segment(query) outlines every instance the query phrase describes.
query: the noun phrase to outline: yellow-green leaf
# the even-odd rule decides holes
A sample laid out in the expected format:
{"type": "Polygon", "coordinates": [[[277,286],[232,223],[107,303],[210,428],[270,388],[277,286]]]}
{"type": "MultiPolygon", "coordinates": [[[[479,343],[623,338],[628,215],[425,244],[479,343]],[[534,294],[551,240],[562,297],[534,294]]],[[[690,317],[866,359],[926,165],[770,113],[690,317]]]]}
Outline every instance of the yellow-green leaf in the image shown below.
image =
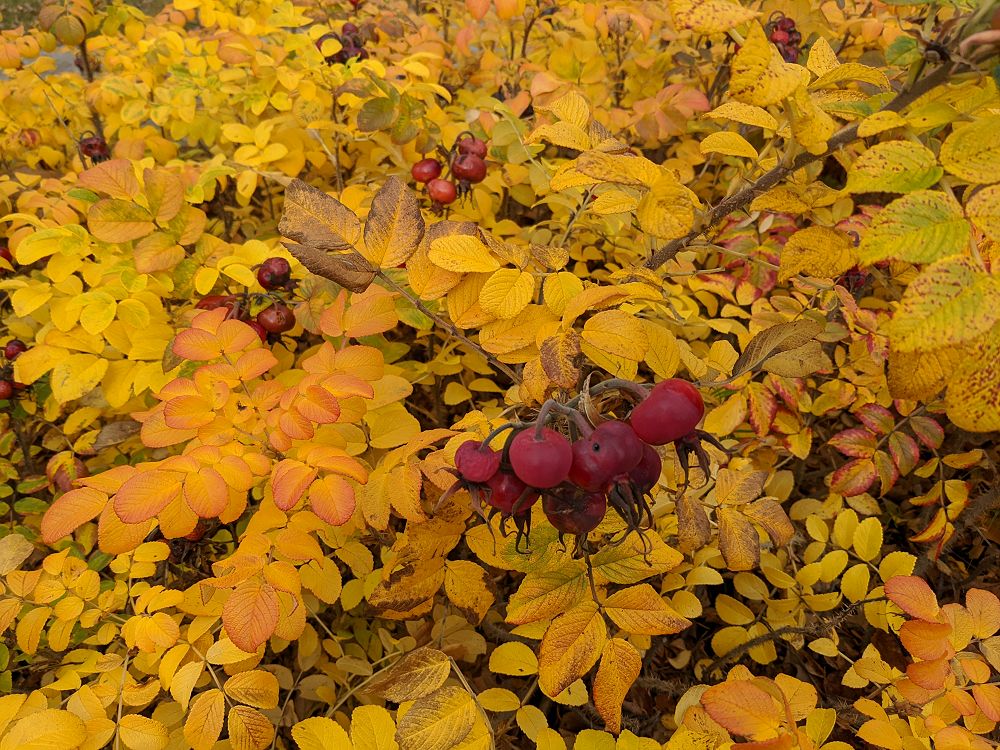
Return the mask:
{"type": "Polygon", "coordinates": [[[941,163],[948,172],[972,183],[984,184],[997,182],[1000,178],[1000,114],[978,119],[955,130],[942,144],[940,152],[941,163]]]}
{"type": "Polygon", "coordinates": [[[720,34],[735,28],[756,17],[758,13],[737,3],[726,0],[669,0],[668,4],[676,30],[688,30],[700,35],[720,34]]]}
{"type": "Polygon", "coordinates": [[[846,190],[853,193],[876,192],[905,193],[930,187],[938,181],[943,173],[932,151],[925,146],[908,141],[896,140],[877,144],[862,153],[851,166],[848,172],[846,190]]]}
{"type": "Polygon", "coordinates": [[[959,254],[968,246],[970,235],[970,224],[963,218],[960,205],[948,194],[940,191],[920,190],[896,199],[877,214],[862,237],[858,251],[861,261],[867,264],[889,259],[906,261],[912,263],[929,263],[951,255],[959,254]]]}
{"type": "Polygon", "coordinates": [[[833,279],[858,263],[858,256],[851,240],[846,234],[837,230],[820,226],[810,226],[795,232],[787,241],[781,251],[779,280],[784,281],[799,273],[820,278],[833,279]]]}

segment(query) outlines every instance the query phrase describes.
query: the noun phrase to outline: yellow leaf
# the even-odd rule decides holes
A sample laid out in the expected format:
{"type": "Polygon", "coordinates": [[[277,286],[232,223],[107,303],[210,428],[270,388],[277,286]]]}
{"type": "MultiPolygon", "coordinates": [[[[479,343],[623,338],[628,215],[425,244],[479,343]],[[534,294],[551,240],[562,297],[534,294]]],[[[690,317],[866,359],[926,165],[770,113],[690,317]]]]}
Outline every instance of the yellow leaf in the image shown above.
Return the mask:
{"type": "Polygon", "coordinates": [[[607,631],[603,615],[595,602],[588,600],[565,612],[553,620],[542,639],[539,649],[539,686],[547,696],[556,696],[589,671],[599,657],[607,638],[607,631]]]}
{"type": "Polygon", "coordinates": [[[720,550],[726,562],[727,568],[734,571],[747,571],[757,567],[760,557],[760,545],[758,533],[751,522],[737,509],[730,507],[720,507],[717,512],[717,518],[720,550]]]}
{"type": "Polygon", "coordinates": [[[514,693],[509,690],[501,688],[490,688],[478,694],[477,700],[484,709],[491,712],[507,712],[516,711],[520,706],[520,700],[514,693]]]}
{"type": "Polygon", "coordinates": [[[22,616],[16,627],[16,638],[18,647],[29,655],[36,653],[39,645],[41,634],[52,611],[52,607],[35,607],[22,616]]]}
{"type": "Polygon", "coordinates": [[[490,253],[488,248],[478,237],[464,234],[456,234],[437,238],[431,242],[428,257],[433,264],[447,271],[462,273],[476,272],[481,273],[493,272],[499,268],[499,263],[490,253]]]}
{"type": "Polygon", "coordinates": [[[525,136],[524,143],[529,144],[545,141],[557,146],[579,151],[585,151],[591,147],[591,140],[587,132],[580,127],[572,123],[563,121],[554,123],[543,124],[537,127],[530,133],[525,136]]]}
{"type": "Polygon", "coordinates": [[[988,237],[995,242],[1000,243],[1000,185],[990,185],[976,191],[966,203],[966,213],[975,225],[988,237]]]}
{"type": "Polygon", "coordinates": [[[981,270],[970,257],[952,257],[943,259],[929,266],[908,286],[888,328],[892,347],[901,352],[928,351],[971,343],[987,333],[1000,318],[1000,279],[981,270]]]}
{"type": "Polygon", "coordinates": [[[640,187],[650,187],[664,175],[663,169],[646,158],[633,155],[615,155],[597,151],[587,151],[579,156],[575,163],[577,170],[588,176],[600,181],[640,187]]]}
{"type": "Polygon", "coordinates": [[[398,703],[403,701],[414,700],[431,694],[443,686],[451,670],[451,662],[446,654],[434,648],[424,647],[409,653],[389,670],[380,681],[388,686],[384,690],[385,699],[398,703]]]}
{"type": "Polygon", "coordinates": [[[591,114],[589,104],[586,98],[576,90],[570,90],[565,94],[537,109],[552,112],[561,120],[570,122],[579,128],[585,128],[590,120],[591,114]]]}
{"type": "Polygon", "coordinates": [[[0,750],[71,750],[82,744],[87,738],[87,732],[83,721],[76,715],[67,711],[47,708],[32,713],[16,721],[4,735],[0,743],[0,750]]]}
{"type": "Polygon", "coordinates": [[[809,77],[808,71],[797,65],[785,62],[776,48],[767,38],[760,24],[753,21],[745,41],[733,60],[729,95],[740,102],[764,107],[778,103],[790,95],[798,88],[807,84],[809,77]]]}
{"type": "Polygon", "coordinates": [[[123,744],[130,750],[161,750],[166,747],[169,742],[169,734],[166,726],[159,721],[136,714],[131,714],[122,717],[118,725],[119,736],[123,744]]]}
{"type": "MultiPolygon", "coordinates": [[[[293,179],[285,189],[285,198],[279,230],[282,236],[287,237],[304,246],[308,245],[327,253],[339,251],[353,247],[361,237],[361,224],[356,215],[342,203],[321,190],[298,179],[293,179]]],[[[254,175],[253,171],[242,173],[254,175]]]]}
{"type": "Polygon", "coordinates": [[[420,424],[405,408],[401,403],[393,403],[367,412],[364,419],[369,428],[371,436],[370,445],[375,448],[392,448],[402,445],[419,433],[421,429],[420,424]]]}
{"type": "MultiPolygon", "coordinates": [[[[855,62],[848,62],[826,71],[810,84],[811,89],[833,88],[846,81],[860,81],[882,89],[889,89],[889,83],[884,73],[875,68],[855,62]]],[[[810,50],[810,61],[814,51],[810,50]]]]}
{"type": "Polygon", "coordinates": [[[640,654],[632,644],[620,638],[609,639],[602,652],[600,664],[593,686],[593,694],[594,706],[603,719],[608,730],[616,735],[621,729],[622,705],[629,690],[641,671],[642,663],[640,654]]]}
{"type": "Polygon", "coordinates": [[[222,730],[225,711],[225,698],[223,692],[216,687],[200,694],[195,698],[185,721],[183,731],[184,737],[194,750],[211,750],[217,741],[222,730]]]}
{"type": "Polygon", "coordinates": [[[371,262],[384,268],[392,268],[406,262],[416,250],[424,234],[425,225],[416,194],[397,176],[391,175],[375,195],[364,227],[365,255],[371,262]]]}
{"type": "Polygon", "coordinates": [[[862,152],[849,169],[845,190],[852,193],[879,192],[905,193],[930,187],[939,180],[943,172],[933,152],[923,145],[907,141],[897,140],[879,143],[862,152]]]}
{"type": "Polygon", "coordinates": [[[948,389],[944,400],[948,416],[958,427],[975,432],[987,432],[1000,429],[1000,323],[996,323],[990,332],[963,348],[958,370],[947,373],[948,389]]]}
{"type": "Polygon", "coordinates": [[[29,557],[34,550],[34,546],[21,534],[14,532],[0,539],[0,576],[4,576],[16,569],[29,557]]]}
{"type": "Polygon", "coordinates": [[[398,722],[395,736],[401,750],[447,750],[459,744],[470,733],[478,714],[477,704],[466,691],[457,687],[444,687],[417,701],[398,722]]]}
{"type": "Polygon", "coordinates": [[[704,114],[703,117],[718,119],[726,119],[743,124],[774,131],[778,129],[777,120],[766,110],[760,107],[736,101],[730,101],[724,103],[710,112],[704,114]]]}
{"type": "Polygon", "coordinates": [[[275,733],[271,721],[255,709],[245,706],[235,706],[229,710],[227,725],[230,742],[234,750],[265,750],[270,747],[275,733]]]}
{"type": "Polygon", "coordinates": [[[269,709],[276,708],[278,704],[278,682],[276,677],[269,672],[262,670],[252,670],[234,675],[228,679],[224,685],[224,691],[231,698],[236,701],[260,708],[269,709]]]}
{"type": "Polygon", "coordinates": [[[753,336],[732,368],[731,373],[733,377],[758,368],[770,358],[779,353],[795,350],[807,344],[823,331],[823,325],[807,318],[781,323],[765,329],[753,336]]]}
{"type": "Polygon", "coordinates": [[[672,175],[665,174],[655,181],[639,202],[636,212],[636,218],[642,230],[660,239],[672,239],[683,236],[690,230],[694,222],[694,207],[689,190],[678,182],[672,175]]]}
{"type": "Polygon", "coordinates": [[[87,224],[92,235],[101,241],[111,243],[124,243],[144,237],[154,231],[155,227],[150,214],[146,209],[132,202],[118,199],[105,199],[91,205],[87,215],[87,224]]]}
{"type": "Polygon", "coordinates": [[[892,111],[878,111],[867,117],[860,122],[858,129],[858,135],[861,137],[869,137],[885,131],[900,127],[905,127],[907,124],[907,120],[897,113],[892,111]]]}
{"type": "Polygon", "coordinates": [[[919,190],[894,200],[877,214],[862,237],[858,251],[861,261],[867,264],[889,259],[906,261],[912,263],[930,263],[948,256],[962,253],[967,248],[970,237],[970,225],[962,216],[961,208],[955,199],[943,191],[919,190]]]}
{"type": "Polygon", "coordinates": [[[583,292],[583,285],[581,280],[574,274],[564,271],[548,275],[543,283],[542,293],[546,306],[556,315],[562,315],[569,301],[583,292]]]}
{"type": "Polygon", "coordinates": [[[689,30],[697,34],[711,35],[723,33],[735,28],[756,17],[758,13],[737,3],[726,0],[668,0],[668,6],[673,17],[674,27],[678,30],[689,30]]]}
{"type": "Polygon", "coordinates": [[[534,295],[534,277],[530,272],[504,268],[496,271],[487,279],[480,292],[479,299],[480,305],[485,312],[501,319],[511,319],[518,315],[531,301],[534,295]]]}
{"type": "Polygon", "coordinates": [[[445,565],[445,591],[450,601],[473,624],[480,623],[494,601],[494,596],[489,587],[489,579],[485,570],[474,562],[462,560],[448,560],[445,565]]]}
{"type": "Polygon", "coordinates": [[[637,365],[644,357],[648,348],[648,343],[643,325],[635,317],[620,310],[608,310],[596,314],[585,323],[582,333],[581,350],[596,364],[619,377],[633,378],[637,370],[637,365]]]}
{"type": "Polygon", "coordinates": [[[538,660],[533,650],[523,643],[517,642],[510,642],[499,645],[490,655],[489,664],[490,670],[497,674],[520,676],[536,675],[538,667],[538,660]]]}
{"type": "Polygon", "coordinates": [[[584,566],[576,563],[562,566],[560,569],[538,573],[529,573],[522,581],[517,591],[511,596],[507,606],[507,622],[514,624],[523,624],[548,619],[566,611],[582,599],[588,586],[584,566]]]}
{"type": "MultiPolygon", "coordinates": [[[[397,750],[398,746],[395,740],[396,725],[389,711],[380,706],[370,705],[361,705],[352,710],[351,719],[350,736],[355,748],[359,750],[397,750]]],[[[351,750],[351,745],[334,744],[335,747],[343,747],[347,750],[351,750]]],[[[306,747],[299,750],[307,750],[306,747]]]]}
{"type": "Polygon", "coordinates": [[[680,363],[680,356],[676,338],[667,328],[647,319],[642,319],[641,323],[648,342],[648,346],[644,361],[657,376],[662,379],[672,378],[677,371],[680,363]]]}
{"type": "Polygon", "coordinates": [[[850,238],[845,234],[836,230],[820,226],[811,226],[798,231],[790,237],[782,249],[779,273],[779,280],[785,281],[799,273],[820,278],[833,279],[858,263],[858,255],[850,238]]]}
{"type": "Polygon", "coordinates": [[[900,735],[888,720],[873,719],[864,723],[857,731],[858,738],[873,745],[890,750],[901,750],[904,746],[900,735]]]}
{"type": "Polygon", "coordinates": [[[691,625],[690,621],[680,615],[648,584],[640,584],[614,593],[604,603],[604,609],[610,619],[622,629],[630,633],[645,635],[661,635],[677,633],[691,625]]]}
{"type": "Polygon", "coordinates": [[[795,138],[811,153],[817,155],[823,154],[827,149],[827,142],[837,129],[837,125],[833,118],[822,109],[814,98],[803,87],[799,87],[790,100],[790,112],[792,116],[792,132],[795,138]]]}
{"type": "Polygon", "coordinates": [[[98,386],[109,366],[108,360],[91,354],[71,354],[54,367],[50,379],[53,397],[60,403],[66,403],[80,398],[98,386]]]}
{"type": "Polygon", "coordinates": [[[840,63],[835,53],[827,40],[823,37],[819,37],[810,47],[806,65],[807,69],[818,77],[838,67],[840,63]]]}
{"type": "MultiPolygon", "coordinates": [[[[313,717],[298,722],[293,726],[291,731],[293,739],[300,750],[329,750],[333,748],[351,750],[355,747],[345,730],[336,722],[332,719],[323,717],[313,717]]],[[[360,748],[367,748],[367,745],[361,745],[360,748]]],[[[390,730],[394,733],[395,727],[390,730]]],[[[359,709],[354,709],[356,714],[359,709]]]]}
{"type": "Polygon", "coordinates": [[[940,156],[941,163],[948,172],[972,183],[987,184],[996,182],[1000,173],[1000,115],[993,114],[956,128],[941,145],[940,156]]]}
{"type": "Polygon", "coordinates": [[[587,206],[587,210],[600,215],[605,215],[631,212],[636,210],[640,198],[636,196],[618,189],[612,189],[601,193],[587,206]]]}
{"type": "Polygon", "coordinates": [[[747,140],[737,133],[729,131],[720,131],[708,135],[700,142],[699,147],[702,154],[715,153],[738,157],[757,158],[759,153],[747,140]]]}

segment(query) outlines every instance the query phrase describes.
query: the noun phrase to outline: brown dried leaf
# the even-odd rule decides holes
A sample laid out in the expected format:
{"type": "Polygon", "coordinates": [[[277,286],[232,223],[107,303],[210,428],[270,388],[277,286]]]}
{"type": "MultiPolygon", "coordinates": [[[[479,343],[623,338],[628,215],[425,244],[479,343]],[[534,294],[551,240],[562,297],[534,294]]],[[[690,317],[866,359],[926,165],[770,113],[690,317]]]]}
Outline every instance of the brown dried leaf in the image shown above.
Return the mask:
{"type": "Polygon", "coordinates": [[[377,274],[365,258],[355,252],[348,254],[329,254],[314,246],[284,242],[282,243],[291,254],[313,273],[331,280],[349,290],[360,293],[366,291],[377,274]]]}
{"type": "Polygon", "coordinates": [[[353,248],[361,236],[361,223],[353,212],[333,197],[299,179],[295,179],[287,186],[283,211],[279,224],[279,234],[318,251],[335,252],[353,248]]]}
{"type": "Polygon", "coordinates": [[[744,373],[759,367],[769,358],[779,353],[793,350],[803,346],[816,337],[825,328],[822,324],[809,319],[800,319],[775,325],[756,334],[748,343],[733,367],[732,377],[735,378],[744,373]]]}
{"type": "Polygon", "coordinates": [[[364,229],[364,236],[368,259],[374,264],[387,268],[392,268],[406,262],[417,249],[424,234],[425,226],[417,196],[398,176],[392,175],[374,196],[364,229]]]}
{"type": "Polygon", "coordinates": [[[794,528],[787,514],[778,502],[772,498],[766,497],[755,501],[742,509],[745,515],[764,529],[776,547],[788,544],[794,533],[794,528]]]}
{"type": "Polygon", "coordinates": [[[140,432],[141,424],[134,420],[124,420],[106,424],[100,431],[91,448],[96,452],[108,447],[119,444],[140,432]]]}
{"type": "Polygon", "coordinates": [[[540,348],[541,365],[547,377],[557,386],[568,389],[575,388],[579,381],[580,371],[578,360],[581,352],[580,345],[580,335],[573,329],[566,332],[552,336],[544,340],[540,348]]]}

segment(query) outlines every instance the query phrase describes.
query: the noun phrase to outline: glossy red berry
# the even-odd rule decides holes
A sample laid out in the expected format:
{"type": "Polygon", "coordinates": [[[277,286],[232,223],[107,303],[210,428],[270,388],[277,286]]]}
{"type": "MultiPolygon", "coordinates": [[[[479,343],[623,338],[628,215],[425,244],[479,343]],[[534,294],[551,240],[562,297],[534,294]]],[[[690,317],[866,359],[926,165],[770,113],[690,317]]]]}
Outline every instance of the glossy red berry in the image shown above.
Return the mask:
{"type": "Polygon", "coordinates": [[[289,263],[285,258],[277,257],[270,257],[263,262],[257,271],[256,277],[261,286],[266,290],[271,290],[283,287],[287,285],[291,278],[291,267],[289,263]]]}
{"type": "Polygon", "coordinates": [[[787,17],[782,17],[775,23],[775,27],[783,31],[790,31],[795,28],[796,24],[793,18],[787,17]]]}
{"type": "Polygon", "coordinates": [[[785,31],[780,29],[776,29],[771,32],[770,39],[773,43],[778,44],[786,44],[789,40],[789,34],[785,31]]]}
{"type": "Polygon", "coordinates": [[[487,146],[485,142],[472,136],[468,136],[461,139],[456,143],[456,147],[459,154],[466,155],[473,155],[485,160],[487,153],[487,146]]]}
{"type": "Polygon", "coordinates": [[[487,169],[485,161],[478,156],[471,154],[463,154],[457,157],[452,165],[452,174],[457,178],[472,183],[478,183],[485,179],[487,169]]]}
{"type": "Polygon", "coordinates": [[[510,443],[509,454],[510,463],[516,475],[529,486],[541,489],[554,487],[566,480],[573,461],[573,450],[568,440],[561,434],[549,428],[543,428],[540,437],[536,439],[536,429],[532,427],[519,432],[510,443]]]}
{"type": "Polygon", "coordinates": [[[427,183],[439,177],[442,170],[442,165],[438,160],[431,158],[426,158],[415,163],[411,168],[411,174],[414,180],[419,183],[427,183]]]}
{"type": "Polygon", "coordinates": [[[0,380],[0,400],[6,400],[11,398],[15,390],[12,382],[7,380],[0,380]]]}
{"type": "Polygon", "coordinates": [[[687,435],[693,431],[704,414],[704,403],[698,390],[689,382],[678,379],[668,379],[656,385],[647,397],[633,409],[629,419],[631,425],[640,439],[652,445],[661,445],[672,442],[687,435]]]}
{"type": "Polygon", "coordinates": [[[10,361],[14,360],[28,349],[27,345],[19,339],[14,339],[6,343],[3,352],[5,358],[10,361]]]}
{"type": "Polygon", "coordinates": [[[584,535],[596,528],[605,517],[607,509],[607,499],[603,492],[588,493],[577,489],[546,495],[543,499],[543,510],[549,523],[561,533],[577,535],[584,535]]]}
{"type": "Polygon", "coordinates": [[[427,183],[427,188],[428,194],[432,200],[439,204],[446,205],[454,202],[457,196],[457,191],[455,185],[450,181],[442,179],[434,179],[427,183]]]}
{"type": "Polygon", "coordinates": [[[486,483],[489,491],[486,503],[506,515],[525,515],[539,498],[538,493],[530,490],[527,485],[511,472],[497,471],[486,483]],[[517,505],[517,512],[515,513],[515,505],[517,505]]]}
{"type": "Polygon", "coordinates": [[[30,384],[21,383],[17,381],[11,381],[12,384],[15,391],[22,391],[31,388],[30,384]]]}
{"type": "Polygon", "coordinates": [[[656,450],[648,444],[643,444],[642,458],[638,464],[628,472],[629,480],[641,495],[649,493],[656,485],[662,470],[662,460],[656,450]]]}
{"type": "Polygon", "coordinates": [[[13,266],[14,265],[14,261],[13,257],[6,240],[0,240],[0,256],[13,266]]]}
{"type": "Polygon", "coordinates": [[[257,322],[255,319],[246,323],[255,331],[262,342],[266,342],[268,334],[268,332],[261,323],[257,322]]]}
{"type": "Polygon", "coordinates": [[[462,478],[468,482],[479,483],[487,481],[496,474],[499,469],[501,461],[501,453],[488,447],[484,447],[481,442],[472,440],[464,443],[457,449],[455,456],[455,466],[462,478]]]}
{"type": "Polygon", "coordinates": [[[603,423],[594,430],[589,437],[579,440],[573,444],[573,461],[568,478],[570,482],[590,492],[604,491],[615,476],[627,473],[637,465],[642,458],[644,445],[629,424],[617,420],[603,423]]]}
{"type": "Polygon", "coordinates": [[[257,313],[256,322],[266,331],[270,333],[283,333],[292,329],[295,324],[295,318],[290,308],[281,303],[277,303],[257,313]]]}

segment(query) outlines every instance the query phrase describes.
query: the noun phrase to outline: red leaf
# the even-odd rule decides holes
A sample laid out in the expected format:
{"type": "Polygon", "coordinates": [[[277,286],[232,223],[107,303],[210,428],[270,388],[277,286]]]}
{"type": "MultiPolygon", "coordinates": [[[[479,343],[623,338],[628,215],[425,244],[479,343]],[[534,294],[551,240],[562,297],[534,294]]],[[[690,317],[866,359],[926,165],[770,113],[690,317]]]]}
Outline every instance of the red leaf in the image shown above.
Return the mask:
{"type": "Polygon", "coordinates": [[[876,478],[875,466],[872,460],[865,458],[859,458],[851,461],[836,470],[832,476],[830,490],[846,497],[859,495],[867,491],[876,478]]]}
{"type": "Polygon", "coordinates": [[[854,414],[864,425],[876,433],[884,435],[891,432],[895,424],[895,420],[892,413],[884,407],[874,404],[866,404],[858,409],[854,414]]]}
{"type": "Polygon", "coordinates": [[[877,435],[865,428],[852,428],[837,433],[827,443],[845,455],[857,458],[871,458],[877,448],[877,435]]]}
{"type": "Polygon", "coordinates": [[[336,526],[344,525],[352,516],[356,505],[355,492],[351,485],[342,476],[330,475],[314,481],[310,487],[308,495],[310,506],[314,513],[326,522],[336,526]]]}
{"type": "Polygon", "coordinates": [[[283,459],[274,466],[271,479],[275,504],[282,510],[287,510],[293,507],[301,498],[303,494],[316,477],[316,471],[310,467],[298,461],[291,459],[283,459]]]}
{"type": "Polygon", "coordinates": [[[918,416],[910,418],[910,426],[917,438],[923,445],[932,450],[935,450],[940,447],[944,439],[944,429],[933,419],[928,417],[918,416]]]}

